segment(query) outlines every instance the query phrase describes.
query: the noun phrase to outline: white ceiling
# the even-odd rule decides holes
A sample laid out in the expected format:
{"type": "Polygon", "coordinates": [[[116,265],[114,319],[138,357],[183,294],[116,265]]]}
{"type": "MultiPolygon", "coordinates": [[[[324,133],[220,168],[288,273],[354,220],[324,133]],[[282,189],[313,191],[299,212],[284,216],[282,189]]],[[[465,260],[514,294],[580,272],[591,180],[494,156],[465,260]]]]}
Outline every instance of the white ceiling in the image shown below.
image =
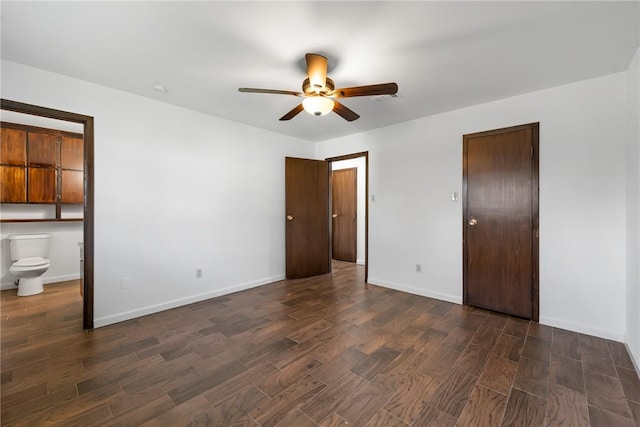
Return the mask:
{"type": "Polygon", "coordinates": [[[330,139],[450,110],[625,70],[639,44],[639,2],[620,2],[277,2],[15,2],[1,1],[1,54],[2,58],[144,96],[268,130],[313,141],[330,139]],[[329,76],[341,87],[397,81],[401,97],[381,104],[368,97],[343,99],[344,104],[362,116],[350,124],[335,114],[316,118],[303,112],[288,123],[277,120],[301,101],[293,96],[238,93],[237,87],[253,87],[299,91],[305,75],[304,56],[306,52],[322,53],[329,58],[329,76]],[[164,95],[152,90],[159,83],[169,91],[164,95]]]}

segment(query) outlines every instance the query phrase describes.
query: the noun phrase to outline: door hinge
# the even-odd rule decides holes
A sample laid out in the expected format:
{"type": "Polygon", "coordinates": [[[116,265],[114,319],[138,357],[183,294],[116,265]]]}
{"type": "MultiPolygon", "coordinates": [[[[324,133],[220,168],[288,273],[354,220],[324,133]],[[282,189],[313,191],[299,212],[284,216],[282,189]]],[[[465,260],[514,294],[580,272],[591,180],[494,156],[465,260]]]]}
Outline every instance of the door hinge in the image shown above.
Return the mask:
{"type": "Polygon", "coordinates": [[[531,158],[535,157],[534,156],[534,148],[535,147],[531,146],[531,158]]]}

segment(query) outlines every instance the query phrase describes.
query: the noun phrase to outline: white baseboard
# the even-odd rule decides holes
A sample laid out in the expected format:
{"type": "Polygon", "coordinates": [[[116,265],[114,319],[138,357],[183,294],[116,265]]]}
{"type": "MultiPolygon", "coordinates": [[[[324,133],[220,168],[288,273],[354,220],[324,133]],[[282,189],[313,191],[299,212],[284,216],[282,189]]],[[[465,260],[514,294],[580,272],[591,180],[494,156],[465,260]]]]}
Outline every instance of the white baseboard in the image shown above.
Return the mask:
{"type": "Polygon", "coordinates": [[[365,260],[363,259],[357,259],[356,262],[356,264],[361,265],[365,265],[365,260]]]}
{"type": "Polygon", "coordinates": [[[619,342],[625,342],[624,335],[586,325],[565,320],[552,318],[544,316],[540,316],[539,323],[545,325],[563,329],[588,335],[594,336],[619,342]]]}
{"type": "Polygon", "coordinates": [[[178,299],[125,312],[118,313],[98,318],[94,318],[94,328],[97,328],[159,312],[201,301],[253,288],[286,279],[284,275],[266,278],[257,281],[240,284],[210,292],[178,299]]]}
{"type": "Polygon", "coordinates": [[[633,353],[629,347],[628,343],[627,345],[628,339],[628,335],[625,335],[625,337],[624,344],[628,354],[629,355],[633,365],[634,365],[636,372],[636,373],[640,379],[640,361],[635,358],[633,353]]]}
{"type": "Polygon", "coordinates": [[[421,296],[432,298],[449,302],[461,305],[462,303],[462,297],[453,295],[436,292],[431,291],[422,289],[414,288],[409,286],[392,283],[383,281],[373,278],[369,277],[368,283],[405,292],[421,296]]]}
{"type": "MultiPolygon", "coordinates": [[[[80,274],[74,274],[70,275],[66,275],[47,277],[42,278],[45,285],[55,283],[68,281],[73,280],[77,280],[81,278],[80,274]]],[[[0,284],[0,290],[16,289],[18,287],[12,282],[8,282],[0,284]]]]}

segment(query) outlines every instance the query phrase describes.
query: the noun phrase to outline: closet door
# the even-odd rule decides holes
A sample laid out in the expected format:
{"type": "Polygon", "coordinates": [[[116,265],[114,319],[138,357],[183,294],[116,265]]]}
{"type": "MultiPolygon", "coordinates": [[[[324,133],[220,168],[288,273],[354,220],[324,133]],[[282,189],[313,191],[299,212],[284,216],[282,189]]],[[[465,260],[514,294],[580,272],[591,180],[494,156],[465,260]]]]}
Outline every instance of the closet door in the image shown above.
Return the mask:
{"type": "Polygon", "coordinates": [[[463,136],[463,145],[465,197],[463,233],[464,239],[464,300],[466,304],[538,321],[537,258],[538,189],[537,172],[538,123],[463,136]]]}

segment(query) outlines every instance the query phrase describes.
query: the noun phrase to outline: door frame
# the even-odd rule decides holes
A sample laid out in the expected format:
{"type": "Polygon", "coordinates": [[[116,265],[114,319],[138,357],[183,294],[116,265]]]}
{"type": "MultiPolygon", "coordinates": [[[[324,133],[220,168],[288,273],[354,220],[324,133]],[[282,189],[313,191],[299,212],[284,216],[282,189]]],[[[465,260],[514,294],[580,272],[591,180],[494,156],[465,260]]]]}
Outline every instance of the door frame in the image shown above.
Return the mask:
{"type": "MultiPolygon", "coordinates": [[[[364,157],[365,161],[365,223],[365,266],[364,281],[368,284],[369,260],[368,253],[369,255],[369,176],[369,151],[365,151],[339,156],[325,158],[325,161],[329,161],[329,176],[331,177],[333,162],[364,157]]],[[[332,234],[332,222],[330,222],[330,231],[332,234]]],[[[329,235],[330,239],[332,239],[332,235],[329,235]]],[[[329,183],[331,186],[331,178],[329,183]]],[[[332,190],[330,186],[330,191],[332,190]]]]}
{"type": "Polygon", "coordinates": [[[496,135],[516,131],[530,129],[532,133],[531,180],[531,216],[532,220],[531,239],[531,270],[531,286],[532,320],[538,322],[539,318],[539,122],[532,123],[463,135],[463,213],[462,217],[463,237],[463,304],[468,305],[468,263],[467,226],[468,217],[467,194],[468,188],[467,184],[468,162],[466,147],[469,139],[486,136],[496,135]]]}
{"type": "Polygon", "coordinates": [[[83,315],[83,329],[93,329],[94,323],[94,196],[94,118],[90,116],[43,107],[5,99],[0,99],[0,109],[20,113],[83,124],[84,156],[84,178],[83,187],[84,191],[83,214],[84,264],[83,315]]]}

